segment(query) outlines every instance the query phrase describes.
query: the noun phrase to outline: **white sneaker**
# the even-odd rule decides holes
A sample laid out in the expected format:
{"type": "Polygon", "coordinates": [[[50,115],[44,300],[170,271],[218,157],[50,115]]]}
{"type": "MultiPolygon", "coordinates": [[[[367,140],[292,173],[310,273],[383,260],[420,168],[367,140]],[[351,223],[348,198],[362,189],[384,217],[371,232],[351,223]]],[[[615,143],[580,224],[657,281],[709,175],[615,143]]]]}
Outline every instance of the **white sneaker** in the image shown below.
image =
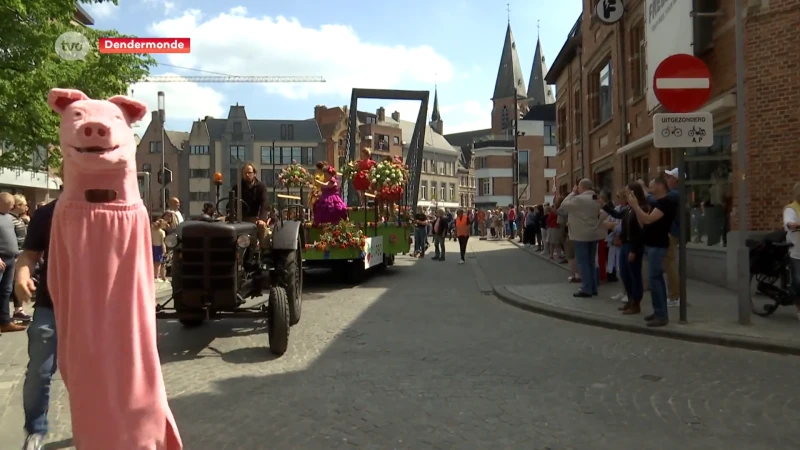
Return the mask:
{"type": "Polygon", "coordinates": [[[619,293],[611,297],[612,300],[618,300],[622,299],[625,295],[624,293],[619,293]]]}
{"type": "Polygon", "coordinates": [[[464,260],[460,260],[458,263],[458,264],[462,265],[460,264],[465,264],[465,261],[464,260]]]}
{"type": "Polygon", "coordinates": [[[668,299],[667,303],[668,307],[678,307],[680,304],[680,300],[678,299],[668,299]]]}

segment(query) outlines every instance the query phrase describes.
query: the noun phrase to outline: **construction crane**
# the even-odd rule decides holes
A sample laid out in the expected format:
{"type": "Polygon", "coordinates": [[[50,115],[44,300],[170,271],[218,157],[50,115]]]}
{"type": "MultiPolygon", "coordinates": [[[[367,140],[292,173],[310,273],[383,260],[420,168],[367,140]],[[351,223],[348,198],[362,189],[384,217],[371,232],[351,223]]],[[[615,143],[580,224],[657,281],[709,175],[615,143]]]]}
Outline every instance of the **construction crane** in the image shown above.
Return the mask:
{"type": "Polygon", "coordinates": [[[323,83],[327,81],[321,76],[221,76],[186,76],[165,75],[161,76],[147,76],[141,82],[160,83],[179,83],[184,82],[207,83],[323,83]]]}

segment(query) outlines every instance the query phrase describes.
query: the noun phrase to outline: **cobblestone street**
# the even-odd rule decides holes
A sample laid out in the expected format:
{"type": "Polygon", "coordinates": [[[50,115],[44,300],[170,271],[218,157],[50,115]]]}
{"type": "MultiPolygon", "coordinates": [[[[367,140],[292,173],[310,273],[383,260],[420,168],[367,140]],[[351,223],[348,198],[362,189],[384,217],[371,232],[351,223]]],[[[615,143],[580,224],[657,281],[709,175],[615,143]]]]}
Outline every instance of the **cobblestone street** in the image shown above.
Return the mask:
{"type": "MultiPolygon", "coordinates": [[[[302,322],[292,329],[290,349],[283,358],[273,359],[266,348],[266,336],[256,321],[215,322],[189,331],[172,322],[161,323],[159,334],[164,373],[172,405],[187,449],[194,450],[443,449],[595,450],[702,449],[724,448],[733,450],[800,448],[800,359],[613,331],[560,321],[515,309],[482,291],[481,280],[497,284],[529,284],[563,282],[566,272],[520,251],[512,258],[498,244],[473,241],[470,263],[459,267],[453,242],[446,263],[398,257],[398,265],[354,288],[343,288],[324,276],[309,277],[302,322]]],[[[26,361],[24,333],[0,337],[0,401],[7,402],[0,418],[0,450],[19,448],[23,439],[20,386],[26,361]]],[[[53,400],[50,449],[69,448],[69,414],[63,386],[58,382],[53,400]]]]}

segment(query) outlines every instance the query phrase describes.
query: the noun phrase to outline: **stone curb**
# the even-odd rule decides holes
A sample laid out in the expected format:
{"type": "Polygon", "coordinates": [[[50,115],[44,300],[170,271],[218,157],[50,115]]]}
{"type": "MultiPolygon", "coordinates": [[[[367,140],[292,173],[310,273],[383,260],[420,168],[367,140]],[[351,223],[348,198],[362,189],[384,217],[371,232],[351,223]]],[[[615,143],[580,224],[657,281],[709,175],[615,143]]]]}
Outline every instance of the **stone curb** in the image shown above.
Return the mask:
{"type": "MultiPolygon", "coordinates": [[[[598,315],[570,309],[556,307],[519,296],[511,292],[505,286],[493,286],[493,293],[503,302],[517,308],[531,312],[567,321],[593,326],[616,330],[686,341],[779,354],[800,356],[800,344],[781,341],[690,329],[682,325],[678,324],[666,327],[653,328],[638,324],[619,318],[598,315]]],[[[550,263],[568,270],[568,268],[522,247],[518,242],[511,243],[550,263]]]]}

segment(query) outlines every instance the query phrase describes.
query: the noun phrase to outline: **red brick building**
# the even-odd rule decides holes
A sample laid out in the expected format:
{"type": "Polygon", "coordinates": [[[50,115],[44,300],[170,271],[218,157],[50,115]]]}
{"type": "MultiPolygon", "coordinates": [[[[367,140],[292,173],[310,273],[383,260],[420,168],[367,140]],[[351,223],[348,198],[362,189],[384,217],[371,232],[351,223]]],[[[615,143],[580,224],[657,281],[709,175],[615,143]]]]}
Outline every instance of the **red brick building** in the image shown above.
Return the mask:
{"type": "MultiPolygon", "coordinates": [[[[705,60],[712,74],[712,97],[701,110],[714,114],[714,146],[685,150],[690,215],[689,273],[719,285],[732,285],[735,280],[735,245],[726,245],[737,238],[737,189],[734,181],[741,178],[737,168],[736,91],[734,3],[709,0],[683,1],[629,0],[621,23],[605,25],[594,16],[595,1],[584,0],[583,12],[545,78],[557,87],[558,155],[555,162],[560,192],[567,193],[579,178],[590,178],[610,192],[637,178],[651,178],[674,165],[674,150],[653,148],[652,113],[665,112],[652,102],[652,73],[663,58],[673,53],[692,53],[705,60]],[[692,15],[693,4],[696,12],[704,12],[702,16],[692,15]]],[[[789,202],[791,186],[800,179],[800,164],[795,147],[800,140],[800,79],[796,73],[800,63],[800,51],[786,51],[800,46],[800,5],[794,0],[745,0],[745,103],[747,110],[747,179],[750,205],[748,231],[772,230],[779,226],[782,207],[789,202]]]]}

